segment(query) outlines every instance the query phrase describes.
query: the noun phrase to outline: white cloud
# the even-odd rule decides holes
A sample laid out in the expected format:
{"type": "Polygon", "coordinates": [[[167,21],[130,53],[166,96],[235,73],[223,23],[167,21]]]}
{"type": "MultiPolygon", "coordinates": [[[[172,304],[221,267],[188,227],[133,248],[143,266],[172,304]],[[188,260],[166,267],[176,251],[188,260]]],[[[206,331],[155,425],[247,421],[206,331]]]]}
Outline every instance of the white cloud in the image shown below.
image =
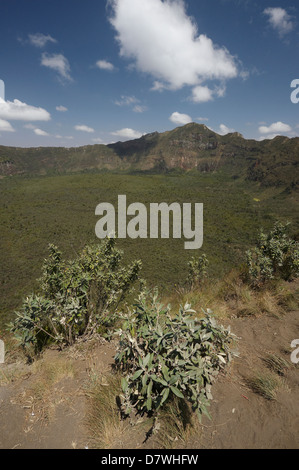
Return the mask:
{"type": "Polygon", "coordinates": [[[5,100],[5,86],[4,81],[0,79],[0,98],[3,100],[5,100]]]}
{"type": "Polygon", "coordinates": [[[1,119],[0,120],[0,132],[15,132],[15,130],[8,121],[1,119]]]}
{"type": "Polygon", "coordinates": [[[213,100],[213,93],[211,89],[210,89],[206,86],[200,86],[200,85],[192,89],[192,98],[191,96],[192,101],[196,103],[207,102],[213,100]]]}
{"type": "Polygon", "coordinates": [[[279,121],[279,122],[274,123],[269,126],[260,126],[259,129],[260,134],[268,134],[267,138],[272,138],[278,135],[280,135],[291,132],[293,130],[292,129],[289,125],[279,121]]]}
{"type": "Polygon", "coordinates": [[[167,88],[164,84],[159,81],[154,81],[153,85],[151,89],[151,91],[156,91],[161,92],[165,89],[167,88]]]}
{"type": "Polygon", "coordinates": [[[273,133],[275,134],[271,134],[260,136],[261,137],[257,140],[261,141],[266,140],[271,140],[278,136],[280,134],[277,134],[273,133]]]}
{"type": "Polygon", "coordinates": [[[203,117],[199,117],[195,119],[200,122],[205,122],[209,121],[209,118],[203,117]]]}
{"type": "Polygon", "coordinates": [[[122,95],[120,100],[115,100],[114,103],[119,106],[128,106],[133,105],[137,103],[139,103],[139,101],[136,97],[132,96],[128,96],[122,95]]]}
{"type": "Polygon", "coordinates": [[[44,109],[39,107],[39,108],[32,106],[26,104],[16,99],[12,102],[4,100],[0,98],[0,118],[10,120],[35,121],[49,121],[51,118],[50,114],[44,109]]]}
{"type": "Polygon", "coordinates": [[[277,7],[278,8],[266,8],[263,13],[268,16],[268,20],[273,29],[278,32],[280,37],[282,37],[287,34],[291,32],[294,28],[294,24],[291,17],[285,9],[277,7]]]}
{"type": "Polygon", "coordinates": [[[133,111],[136,113],[142,113],[146,111],[147,109],[147,107],[142,105],[136,105],[133,107],[133,111]]]}
{"type": "Polygon", "coordinates": [[[189,115],[180,113],[178,112],[174,112],[169,118],[171,122],[172,122],[179,125],[185,125],[192,122],[192,118],[189,115]]]}
{"type": "Polygon", "coordinates": [[[49,35],[45,35],[41,33],[38,33],[34,34],[30,34],[28,35],[29,39],[29,42],[36,47],[42,48],[49,42],[53,43],[57,43],[57,40],[53,38],[53,37],[49,35]]]}
{"type": "Polygon", "coordinates": [[[57,106],[56,109],[58,112],[64,112],[69,111],[67,110],[69,109],[64,106],[57,106]]]}
{"type": "Polygon", "coordinates": [[[75,128],[75,130],[89,133],[94,133],[95,131],[94,129],[85,125],[77,125],[73,128],[75,128]]]}
{"type": "Polygon", "coordinates": [[[96,65],[99,69],[109,71],[113,71],[115,68],[113,64],[105,60],[100,60],[96,62],[96,65]]]}
{"type": "Polygon", "coordinates": [[[132,60],[137,70],[151,75],[155,80],[152,90],[160,90],[166,87],[175,90],[186,86],[194,86],[201,85],[204,80],[227,80],[235,77],[239,74],[236,60],[225,47],[217,47],[210,38],[203,34],[198,34],[197,27],[191,17],[187,16],[185,4],[182,0],[163,1],[159,0],[109,0],[112,10],[110,21],[117,32],[117,37],[120,47],[120,56],[132,60]]]}
{"type": "Polygon", "coordinates": [[[42,65],[51,69],[57,72],[59,77],[60,78],[65,80],[72,81],[72,78],[70,74],[70,65],[67,59],[64,55],[60,54],[54,54],[50,55],[46,53],[43,53],[42,56],[41,61],[41,65],[42,65]]]}
{"type": "Polygon", "coordinates": [[[100,138],[96,138],[92,139],[93,142],[98,144],[102,144],[103,142],[104,141],[100,138]]]}
{"type": "Polygon", "coordinates": [[[120,138],[129,139],[137,139],[145,135],[140,132],[129,128],[125,128],[114,132],[111,132],[111,134],[120,138]]]}
{"type": "Polygon", "coordinates": [[[226,126],[227,125],[221,124],[219,127],[219,134],[221,135],[225,135],[231,133],[233,133],[235,130],[226,126]]]}
{"type": "Polygon", "coordinates": [[[224,97],[226,92],[226,86],[223,84],[221,84],[221,85],[215,88],[214,93],[219,97],[224,97]]]}
{"type": "Polygon", "coordinates": [[[43,130],[38,128],[36,128],[35,130],[34,128],[34,133],[39,136],[49,136],[49,134],[43,130]]]}
{"type": "Polygon", "coordinates": [[[137,113],[142,113],[146,111],[147,107],[138,103],[141,101],[134,96],[130,96],[122,95],[120,100],[116,100],[115,99],[114,104],[121,107],[123,106],[127,106],[132,107],[132,110],[137,113]]]}

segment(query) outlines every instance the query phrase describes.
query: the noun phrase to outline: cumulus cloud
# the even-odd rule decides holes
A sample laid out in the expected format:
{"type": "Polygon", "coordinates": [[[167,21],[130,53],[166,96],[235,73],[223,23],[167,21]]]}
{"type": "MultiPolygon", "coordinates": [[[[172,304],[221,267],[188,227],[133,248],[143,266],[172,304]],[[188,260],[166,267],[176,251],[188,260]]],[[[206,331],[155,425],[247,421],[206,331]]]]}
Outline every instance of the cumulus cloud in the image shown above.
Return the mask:
{"type": "Polygon", "coordinates": [[[0,132],[14,132],[15,130],[8,121],[1,119],[0,120],[0,132]]]}
{"type": "Polygon", "coordinates": [[[94,129],[85,125],[77,125],[73,128],[78,131],[90,133],[94,133],[95,131],[94,129]]]}
{"type": "Polygon", "coordinates": [[[233,133],[235,130],[226,126],[225,124],[220,124],[219,129],[219,134],[221,135],[225,135],[231,133],[233,133]]]}
{"type": "Polygon", "coordinates": [[[49,42],[53,43],[57,43],[57,40],[51,36],[40,33],[36,33],[36,34],[28,34],[29,42],[36,47],[42,48],[49,42]]]}
{"type": "MultiPolygon", "coordinates": [[[[236,60],[225,47],[218,47],[204,34],[199,34],[193,19],[187,15],[185,4],[183,0],[164,1],[160,0],[109,0],[111,11],[110,21],[117,33],[117,39],[120,46],[120,55],[124,58],[131,60],[138,71],[151,75],[154,79],[153,90],[160,91],[165,88],[176,90],[186,86],[201,86],[205,80],[227,80],[238,76],[238,68],[236,60]]],[[[194,95],[200,94],[200,89],[194,95]]],[[[206,89],[206,101],[208,95],[206,89]]]]}
{"type": "Polygon", "coordinates": [[[3,100],[5,100],[5,86],[4,81],[0,79],[0,98],[3,100]]]}
{"type": "Polygon", "coordinates": [[[127,128],[123,128],[125,129],[118,130],[114,132],[111,132],[111,134],[118,137],[122,139],[137,139],[145,135],[140,132],[133,129],[127,128]]]}
{"type": "Polygon", "coordinates": [[[39,136],[49,136],[49,134],[45,131],[41,129],[37,128],[35,128],[34,131],[35,134],[39,136]]]}
{"type": "Polygon", "coordinates": [[[260,126],[259,129],[260,134],[262,134],[260,140],[267,139],[272,139],[280,135],[284,135],[289,133],[292,132],[292,128],[289,125],[279,121],[279,122],[274,123],[269,126],[260,126]]]}
{"type": "Polygon", "coordinates": [[[192,118],[189,115],[180,113],[178,112],[174,112],[169,118],[170,121],[178,125],[185,125],[192,122],[192,118]]]}
{"type": "Polygon", "coordinates": [[[57,106],[56,109],[58,112],[64,112],[69,111],[67,110],[69,109],[64,106],[57,106]]]}
{"type": "Polygon", "coordinates": [[[0,98],[0,119],[10,120],[33,121],[49,121],[51,118],[50,114],[44,109],[39,107],[39,108],[32,106],[26,104],[16,99],[12,102],[4,100],[0,98]]]}
{"type": "Polygon", "coordinates": [[[294,24],[291,17],[285,9],[279,7],[275,8],[269,7],[264,10],[264,14],[268,16],[268,20],[273,29],[277,31],[280,37],[282,37],[287,34],[291,32],[294,28],[294,24]]]}
{"type": "Polygon", "coordinates": [[[99,69],[109,71],[113,71],[115,68],[113,64],[105,60],[100,60],[96,62],[96,65],[99,69]]]}
{"type": "Polygon", "coordinates": [[[42,56],[41,61],[41,65],[49,68],[57,72],[60,79],[66,80],[68,81],[72,81],[72,78],[70,74],[70,66],[69,62],[66,57],[62,54],[52,54],[50,55],[46,53],[43,53],[42,56]]]}
{"type": "Polygon", "coordinates": [[[201,85],[194,87],[192,91],[192,98],[191,98],[193,102],[198,103],[207,102],[213,100],[213,91],[206,86],[199,86],[201,85]]]}

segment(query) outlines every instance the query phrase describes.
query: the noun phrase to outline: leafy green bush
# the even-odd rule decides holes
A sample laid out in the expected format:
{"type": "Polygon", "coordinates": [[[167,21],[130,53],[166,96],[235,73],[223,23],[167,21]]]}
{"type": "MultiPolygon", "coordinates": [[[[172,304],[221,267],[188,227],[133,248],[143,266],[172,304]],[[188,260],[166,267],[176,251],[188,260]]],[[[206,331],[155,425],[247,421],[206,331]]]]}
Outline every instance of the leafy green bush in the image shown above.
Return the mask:
{"type": "Polygon", "coordinates": [[[135,261],[126,267],[121,266],[122,252],[115,247],[115,238],[109,238],[96,245],[85,247],[76,259],[71,261],[64,261],[58,249],[53,245],[49,246],[50,256],[44,261],[42,278],[40,279],[41,295],[32,295],[25,300],[20,311],[16,313],[16,317],[11,327],[23,346],[33,345],[39,350],[43,343],[49,338],[59,344],[71,345],[80,336],[90,336],[102,326],[108,326],[115,320],[119,306],[133,290],[138,280],[141,267],[141,261],[135,261]]]}
{"type": "Polygon", "coordinates": [[[246,251],[247,273],[247,277],[250,283],[255,287],[259,287],[269,280],[276,278],[281,278],[287,281],[291,280],[299,275],[299,242],[289,238],[287,234],[290,223],[284,224],[276,222],[272,231],[266,234],[261,230],[257,241],[257,246],[252,250],[246,251]]]}
{"type": "Polygon", "coordinates": [[[198,413],[199,418],[203,413],[208,415],[207,408],[209,399],[211,399],[211,385],[217,375],[231,359],[229,348],[233,335],[222,327],[217,325],[207,312],[202,320],[198,320],[191,317],[195,313],[188,304],[172,317],[169,307],[165,308],[159,304],[156,293],[148,305],[148,299],[144,296],[140,298],[135,311],[127,316],[123,329],[119,332],[120,338],[119,348],[115,360],[118,368],[127,374],[122,381],[123,394],[122,399],[122,407],[125,414],[129,414],[133,408],[141,413],[148,412],[157,412],[163,404],[175,396],[190,402],[194,411],[198,413]]]}
{"type": "Polygon", "coordinates": [[[206,277],[207,273],[207,268],[209,264],[209,262],[206,255],[204,253],[203,255],[196,257],[192,257],[192,258],[188,263],[188,272],[187,283],[190,288],[192,288],[200,284],[202,280],[206,277]]]}

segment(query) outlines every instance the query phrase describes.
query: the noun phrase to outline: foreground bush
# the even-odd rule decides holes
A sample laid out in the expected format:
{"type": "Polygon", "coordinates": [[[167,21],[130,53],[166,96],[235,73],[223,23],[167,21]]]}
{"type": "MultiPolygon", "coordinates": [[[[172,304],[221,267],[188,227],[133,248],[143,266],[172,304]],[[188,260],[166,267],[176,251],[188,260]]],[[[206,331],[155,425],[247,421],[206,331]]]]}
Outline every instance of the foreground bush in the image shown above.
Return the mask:
{"type": "Polygon", "coordinates": [[[125,414],[129,414],[134,409],[141,413],[158,411],[163,404],[175,396],[190,402],[193,410],[201,417],[202,413],[207,414],[208,401],[212,398],[211,391],[211,385],[218,374],[232,358],[228,348],[234,336],[222,327],[217,325],[207,312],[204,318],[200,320],[191,318],[195,313],[188,304],[176,314],[171,316],[169,307],[165,309],[158,303],[156,294],[150,302],[145,298],[139,300],[134,313],[128,315],[126,322],[120,333],[120,340],[119,349],[115,359],[118,368],[127,374],[122,381],[123,394],[122,399],[122,407],[125,414]]]}
{"type": "Polygon", "coordinates": [[[255,287],[259,287],[269,280],[276,278],[280,278],[286,281],[290,281],[299,275],[299,243],[291,238],[287,235],[289,224],[284,224],[276,222],[272,231],[266,234],[261,230],[257,242],[257,246],[252,250],[246,252],[247,262],[247,277],[250,283],[255,287]]]}
{"type": "Polygon", "coordinates": [[[38,351],[46,341],[50,339],[59,344],[70,345],[80,336],[90,336],[102,326],[109,326],[113,321],[120,305],[132,291],[138,280],[142,262],[136,261],[126,267],[122,267],[122,252],[115,247],[116,239],[110,238],[94,246],[87,246],[74,261],[64,261],[59,250],[53,245],[49,246],[50,255],[45,261],[43,267],[43,274],[40,280],[41,295],[32,295],[25,300],[20,311],[16,313],[16,318],[11,327],[12,332],[17,336],[22,346],[26,348],[33,345],[38,351]]]}

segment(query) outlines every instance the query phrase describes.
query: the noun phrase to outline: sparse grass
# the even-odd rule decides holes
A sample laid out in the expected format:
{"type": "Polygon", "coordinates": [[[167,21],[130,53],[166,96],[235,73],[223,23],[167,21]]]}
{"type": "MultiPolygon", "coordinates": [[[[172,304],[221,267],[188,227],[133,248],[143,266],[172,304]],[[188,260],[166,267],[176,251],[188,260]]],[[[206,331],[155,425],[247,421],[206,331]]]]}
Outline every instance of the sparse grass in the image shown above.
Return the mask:
{"type": "Polygon", "coordinates": [[[278,318],[286,311],[299,309],[298,298],[296,288],[290,291],[290,285],[284,281],[278,281],[268,285],[263,289],[257,291],[241,280],[240,271],[235,269],[222,279],[218,280],[206,279],[200,287],[194,289],[180,288],[176,288],[172,294],[163,298],[163,303],[166,304],[170,303],[175,309],[187,302],[199,313],[204,309],[210,309],[217,318],[222,321],[233,317],[256,316],[264,314],[278,318]]]}
{"type": "Polygon", "coordinates": [[[270,353],[266,355],[266,356],[263,360],[267,367],[272,371],[280,376],[284,376],[286,371],[290,368],[290,363],[288,362],[280,356],[279,355],[270,353]]]}
{"type": "Polygon", "coordinates": [[[29,367],[25,364],[21,362],[15,362],[17,363],[6,365],[7,364],[1,365],[0,366],[0,386],[8,385],[19,380],[25,379],[25,378],[30,376],[31,375],[31,371],[29,367]]]}
{"type": "Polygon", "coordinates": [[[100,449],[103,448],[105,449],[117,447],[121,447],[121,443],[128,424],[121,420],[120,412],[117,403],[117,397],[121,391],[121,380],[120,376],[115,374],[97,375],[92,374],[88,384],[86,385],[85,392],[88,399],[88,403],[89,409],[87,419],[87,426],[90,432],[92,440],[92,447],[100,449]]]}
{"type": "Polygon", "coordinates": [[[47,383],[49,389],[50,388],[61,380],[65,378],[74,378],[75,373],[73,363],[67,358],[59,357],[58,359],[56,358],[47,361],[41,360],[35,363],[33,366],[36,374],[40,375],[43,382],[47,383]]]}
{"type": "Polygon", "coordinates": [[[91,444],[92,448],[102,449],[121,448],[125,445],[136,445],[137,441],[139,446],[150,438],[155,448],[163,448],[167,449],[185,445],[192,432],[199,431],[199,426],[198,419],[192,412],[189,405],[183,400],[175,398],[159,411],[158,419],[153,421],[152,417],[143,417],[132,414],[130,417],[124,420],[121,414],[117,401],[118,397],[121,392],[121,377],[117,374],[108,373],[104,375],[91,374],[85,388],[85,392],[88,400],[88,411],[86,423],[91,436],[91,444]]]}
{"type": "Polygon", "coordinates": [[[196,432],[198,434],[200,431],[198,419],[192,412],[188,403],[181,399],[174,398],[171,402],[167,403],[165,407],[160,410],[158,421],[158,431],[155,436],[154,440],[158,448],[172,449],[186,446],[188,440],[192,434],[196,432]]]}
{"type": "Polygon", "coordinates": [[[260,395],[264,398],[268,400],[275,400],[276,396],[277,390],[281,384],[281,382],[277,376],[269,372],[265,373],[260,371],[258,374],[247,379],[247,385],[256,393],[260,395]]]}
{"type": "Polygon", "coordinates": [[[57,358],[38,361],[31,366],[32,372],[32,385],[21,395],[20,400],[21,403],[24,408],[29,410],[30,414],[36,418],[46,423],[50,421],[55,412],[56,406],[61,403],[67,398],[57,386],[63,379],[74,378],[75,374],[73,364],[71,361],[62,357],[57,358]]]}

